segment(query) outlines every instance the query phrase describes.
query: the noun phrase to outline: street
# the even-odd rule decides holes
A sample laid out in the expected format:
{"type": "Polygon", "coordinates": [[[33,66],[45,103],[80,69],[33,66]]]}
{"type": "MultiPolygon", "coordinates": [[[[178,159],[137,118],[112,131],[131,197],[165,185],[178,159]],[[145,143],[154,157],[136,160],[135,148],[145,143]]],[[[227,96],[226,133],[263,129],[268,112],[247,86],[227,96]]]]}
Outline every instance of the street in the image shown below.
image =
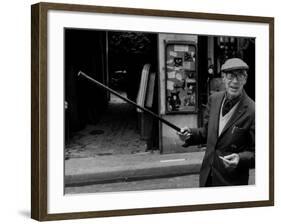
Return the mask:
{"type": "Polygon", "coordinates": [[[186,176],[181,176],[165,178],[151,179],[135,181],[121,182],[102,184],[89,185],[85,186],[73,187],[65,187],[65,193],[68,194],[86,193],[105,192],[131,191],[144,190],[166,189],[187,188],[198,187],[199,179],[199,175],[184,175],[186,176]]]}
{"type": "MultiPolygon", "coordinates": [[[[132,191],[143,190],[169,189],[186,188],[194,188],[199,187],[199,177],[198,173],[193,175],[188,175],[171,177],[150,179],[134,181],[129,181],[101,184],[88,185],[84,186],[70,187],[65,187],[65,194],[89,193],[104,192],[132,191]]],[[[250,170],[249,182],[250,185],[255,184],[255,169],[250,170]]]]}

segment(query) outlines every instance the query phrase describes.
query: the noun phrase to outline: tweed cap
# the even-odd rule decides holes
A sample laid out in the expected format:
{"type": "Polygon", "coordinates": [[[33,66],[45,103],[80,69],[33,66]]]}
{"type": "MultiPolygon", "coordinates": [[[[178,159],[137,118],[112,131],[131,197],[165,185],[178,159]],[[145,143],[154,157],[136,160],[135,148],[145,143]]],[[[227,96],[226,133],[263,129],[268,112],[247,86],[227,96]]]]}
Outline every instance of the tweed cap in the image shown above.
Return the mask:
{"type": "Polygon", "coordinates": [[[226,62],[222,65],[221,70],[223,72],[225,72],[235,70],[245,70],[249,69],[249,66],[242,60],[238,58],[233,58],[226,60],[226,62]]]}

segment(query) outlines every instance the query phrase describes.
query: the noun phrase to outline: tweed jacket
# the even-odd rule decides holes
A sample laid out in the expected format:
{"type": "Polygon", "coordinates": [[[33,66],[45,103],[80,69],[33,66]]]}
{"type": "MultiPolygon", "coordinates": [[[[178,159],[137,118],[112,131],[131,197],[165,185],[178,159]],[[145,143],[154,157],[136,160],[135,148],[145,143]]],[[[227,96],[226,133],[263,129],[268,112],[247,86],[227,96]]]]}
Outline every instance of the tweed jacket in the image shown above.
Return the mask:
{"type": "Polygon", "coordinates": [[[247,185],[249,177],[249,169],[255,167],[255,104],[253,100],[248,97],[245,91],[243,91],[241,98],[232,116],[226,124],[219,136],[218,135],[220,112],[221,106],[225,95],[225,91],[216,93],[209,97],[209,101],[204,116],[204,124],[202,128],[197,128],[191,129],[192,134],[190,138],[185,142],[185,146],[191,145],[202,144],[206,143],[207,145],[200,172],[200,186],[202,187],[206,186],[207,178],[211,175],[213,186],[247,185]],[[239,162],[236,168],[229,169],[224,166],[223,161],[218,157],[228,155],[234,153],[239,154],[240,158],[239,162]]]}

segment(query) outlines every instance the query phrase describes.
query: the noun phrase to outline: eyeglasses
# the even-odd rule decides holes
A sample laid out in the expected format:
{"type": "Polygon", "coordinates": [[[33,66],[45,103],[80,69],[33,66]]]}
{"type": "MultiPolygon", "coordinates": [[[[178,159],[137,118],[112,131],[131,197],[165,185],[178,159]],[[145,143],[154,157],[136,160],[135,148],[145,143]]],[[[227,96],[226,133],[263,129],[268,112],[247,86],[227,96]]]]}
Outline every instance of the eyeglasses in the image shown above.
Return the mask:
{"type": "Polygon", "coordinates": [[[232,81],[235,77],[238,81],[242,81],[245,80],[246,76],[244,73],[238,72],[229,72],[225,73],[225,75],[227,79],[232,81]]]}

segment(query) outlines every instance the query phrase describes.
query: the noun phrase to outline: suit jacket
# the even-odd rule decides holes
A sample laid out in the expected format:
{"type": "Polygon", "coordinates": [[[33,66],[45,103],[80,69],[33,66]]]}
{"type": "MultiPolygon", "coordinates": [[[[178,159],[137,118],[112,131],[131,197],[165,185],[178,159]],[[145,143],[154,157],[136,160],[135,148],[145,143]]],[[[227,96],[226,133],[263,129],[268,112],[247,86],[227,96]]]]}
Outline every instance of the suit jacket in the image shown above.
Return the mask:
{"type": "Polygon", "coordinates": [[[249,173],[249,169],[255,166],[255,105],[254,101],[250,99],[244,91],[243,92],[241,98],[232,116],[225,126],[219,137],[218,135],[220,111],[225,92],[218,92],[209,97],[209,100],[204,117],[204,126],[200,128],[191,129],[192,134],[190,139],[187,140],[185,145],[191,145],[207,143],[207,146],[200,172],[200,186],[206,186],[207,178],[211,175],[213,186],[248,185],[249,173]],[[235,153],[239,154],[240,158],[238,165],[235,169],[229,169],[225,168],[223,163],[219,156],[223,156],[235,153]]]}

